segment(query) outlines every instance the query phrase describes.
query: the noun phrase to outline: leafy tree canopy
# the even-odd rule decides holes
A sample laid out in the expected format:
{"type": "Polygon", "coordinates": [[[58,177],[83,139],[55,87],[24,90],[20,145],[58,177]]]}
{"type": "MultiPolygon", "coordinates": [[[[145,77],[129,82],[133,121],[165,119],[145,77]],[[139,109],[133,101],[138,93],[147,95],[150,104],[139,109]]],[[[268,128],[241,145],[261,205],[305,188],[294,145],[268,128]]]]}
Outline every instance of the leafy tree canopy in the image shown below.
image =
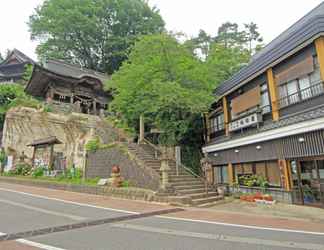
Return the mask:
{"type": "Polygon", "coordinates": [[[39,102],[24,92],[24,88],[22,85],[18,84],[9,83],[7,84],[1,84],[0,87],[0,128],[2,128],[5,114],[10,108],[18,106],[37,107],[39,106],[39,102]]]}
{"type": "MultiPolygon", "coordinates": [[[[209,105],[212,100],[211,92],[211,88],[201,70],[203,66],[202,62],[192,55],[191,51],[186,46],[179,43],[173,36],[166,34],[144,36],[136,43],[129,57],[129,60],[123,64],[119,71],[114,74],[112,80],[115,91],[115,97],[111,108],[118,113],[121,113],[129,126],[136,127],[140,115],[145,115],[146,122],[156,127],[164,132],[160,138],[160,142],[167,145],[174,145],[178,143],[190,127],[194,119],[204,111],[207,110],[209,105]]],[[[107,82],[107,87],[111,87],[111,83],[107,82]]]]}
{"type": "Polygon", "coordinates": [[[35,13],[30,16],[29,23],[31,34],[31,38],[39,40],[40,44],[37,48],[37,53],[41,59],[46,57],[50,58],[63,59],[74,63],[78,63],[88,68],[108,73],[112,73],[119,68],[121,64],[127,57],[129,53],[130,46],[132,46],[139,35],[148,34],[159,33],[164,30],[164,23],[157,9],[149,7],[146,1],[142,0],[100,0],[96,1],[90,0],[45,0],[42,6],[35,9],[35,13]]]}

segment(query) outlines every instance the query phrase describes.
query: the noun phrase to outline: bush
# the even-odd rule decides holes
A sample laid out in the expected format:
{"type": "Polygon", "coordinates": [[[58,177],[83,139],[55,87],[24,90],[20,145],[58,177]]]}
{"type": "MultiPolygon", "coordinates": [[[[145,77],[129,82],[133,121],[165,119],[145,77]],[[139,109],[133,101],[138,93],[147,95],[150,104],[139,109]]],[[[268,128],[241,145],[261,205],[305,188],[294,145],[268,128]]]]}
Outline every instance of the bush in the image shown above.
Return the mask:
{"type": "Polygon", "coordinates": [[[32,176],[36,178],[36,177],[40,177],[44,175],[44,168],[42,167],[38,167],[34,168],[34,169],[31,174],[32,176]]]}
{"type": "Polygon", "coordinates": [[[94,139],[89,140],[85,146],[86,150],[89,152],[93,152],[97,151],[100,147],[100,142],[98,137],[97,137],[94,139]]]}
{"type": "Polygon", "coordinates": [[[31,174],[32,167],[29,165],[24,163],[20,163],[18,164],[11,170],[9,172],[10,175],[21,175],[26,176],[31,174]]]}

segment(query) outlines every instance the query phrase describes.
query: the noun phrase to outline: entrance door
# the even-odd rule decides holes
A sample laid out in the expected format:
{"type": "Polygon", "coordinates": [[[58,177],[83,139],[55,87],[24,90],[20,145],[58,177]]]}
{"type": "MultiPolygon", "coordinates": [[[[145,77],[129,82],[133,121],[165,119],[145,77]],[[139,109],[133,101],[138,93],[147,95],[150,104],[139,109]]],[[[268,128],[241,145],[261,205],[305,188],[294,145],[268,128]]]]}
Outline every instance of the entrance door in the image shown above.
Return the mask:
{"type": "Polygon", "coordinates": [[[299,203],[307,205],[314,205],[323,206],[324,204],[324,160],[304,160],[302,161],[296,161],[298,162],[293,161],[291,165],[292,169],[291,168],[294,189],[295,193],[295,200],[299,203]]]}

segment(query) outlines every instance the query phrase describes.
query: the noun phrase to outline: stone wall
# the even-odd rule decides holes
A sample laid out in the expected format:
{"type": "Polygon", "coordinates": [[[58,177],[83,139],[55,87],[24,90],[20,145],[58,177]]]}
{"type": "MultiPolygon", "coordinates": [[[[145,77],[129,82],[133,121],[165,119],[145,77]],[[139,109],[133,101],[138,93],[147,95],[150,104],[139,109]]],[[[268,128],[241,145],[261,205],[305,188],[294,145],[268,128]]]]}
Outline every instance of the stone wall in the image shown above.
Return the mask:
{"type": "Polygon", "coordinates": [[[116,137],[113,130],[107,129],[100,118],[95,116],[77,113],[63,114],[49,112],[23,107],[15,108],[7,112],[5,122],[3,133],[2,144],[6,150],[10,154],[19,156],[23,152],[28,158],[32,158],[33,151],[33,147],[27,147],[32,141],[52,136],[56,136],[63,144],[55,145],[54,152],[62,152],[64,157],[66,157],[68,166],[74,163],[76,167],[83,167],[85,154],[84,147],[88,140],[97,133],[103,136],[105,141],[114,141],[116,137]]]}
{"type": "Polygon", "coordinates": [[[150,168],[145,166],[136,160],[127,150],[126,146],[121,144],[117,144],[109,148],[104,149],[100,149],[95,152],[89,152],[88,154],[86,168],[86,177],[89,178],[99,177],[104,178],[109,178],[111,171],[112,165],[118,165],[121,170],[121,175],[124,179],[129,181],[130,185],[138,187],[145,188],[153,190],[157,190],[159,187],[160,177],[154,170],[150,168]]]}

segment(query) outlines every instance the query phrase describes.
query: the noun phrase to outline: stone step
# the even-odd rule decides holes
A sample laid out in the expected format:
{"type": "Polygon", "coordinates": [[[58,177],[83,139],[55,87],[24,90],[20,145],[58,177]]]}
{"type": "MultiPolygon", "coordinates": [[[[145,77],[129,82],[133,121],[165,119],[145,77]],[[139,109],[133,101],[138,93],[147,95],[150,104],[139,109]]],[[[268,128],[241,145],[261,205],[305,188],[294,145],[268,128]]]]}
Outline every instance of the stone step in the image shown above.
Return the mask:
{"type": "Polygon", "coordinates": [[[218,195],[217,192],[213,191],[209,191],[207,195],[206,192],[202,193],[187,195],[189,196],[193,199],[198,199],[210,197],[216,196],[218,195]]]}
{"type": "Polygon", "coordinates": [[[201,183],[197,183],[199,184],[192,184],[181,186],[172,186],[178,191],[191,189],[200,188],[205,188],[205,185],[201,183]]]}
{"type": "Polygon", "coordinates": [[[196,180],[188,181],[181,181],[173,182],[172,184],[174,187],[188,185],[190,185],[199,184],[204,183],[198,179],[194,179],[196,180]]]}
{"type": "Polygon", "coordinates": [[[207,198],[194,199],[192,200],[192,204],[195,206],[202,205],[206,206],[206,204],[212,203],[217,201],[223,198],[220,196],[212,196],[207,198]]]}
{"type": "MultiPolygon", "coordinates": [[[[206,193],[206,192],[205,188],[195,188],[191,189],[179,190],[178,192],[185,195],[198,194],[206,193]]],[[[209,187],[208,192],[212,192],[212,188],[211,190],[209,187]]]]}

